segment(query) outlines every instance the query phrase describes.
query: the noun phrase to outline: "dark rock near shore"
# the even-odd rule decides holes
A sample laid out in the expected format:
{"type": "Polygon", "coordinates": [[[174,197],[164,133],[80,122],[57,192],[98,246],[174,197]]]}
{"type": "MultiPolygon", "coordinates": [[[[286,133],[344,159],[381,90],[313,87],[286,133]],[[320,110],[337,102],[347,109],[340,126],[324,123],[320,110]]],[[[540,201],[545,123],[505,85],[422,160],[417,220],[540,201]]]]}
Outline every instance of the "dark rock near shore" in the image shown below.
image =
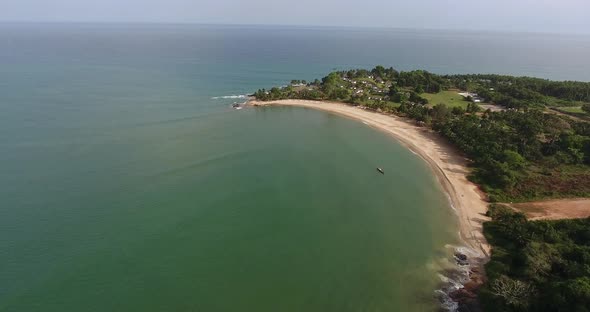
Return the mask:
{"type": "Polygon", "coordinates": [[[455,253],[455,258],[458,265],[463,266],[469,265],[468,257],[464,254],[460,253],[456,252],[458,253],[455,253]]]}
{"type": "Polygon", "coordinates": [[[482,311],[481,307],[478,300],[477,292],[481,286],[480,282],[471,281],[465,285],[464,288],[458,290],[450,294],[451,298],[458,303],[458,311],[463,312],[478,312],[482,311]]]}
{"type": "Polygon", "coordinates": [[[449,295],[454,301],[458,303],[458,311],[463,312],[478,312],[482,311],[481,307],[479,303],[477,294],[480,288],[485,281],[485,276],[483,275],[478,267],[474,267],[470,272],[470,280],[465,284],[463,288],[457,290],[449,294],[449,295]]]}
{"type": "Polygon", "coordinates": [[[482,311],[481,307],[479,303],[477,294],[480,287],[485,283],[485,276],[483,273],[483,269],[479,263],[478,259],[471,259],[471,265],[468,256],[457,251],[454,255],[457,265],[464,267],[469,266],[469,280],[463,285],[464,287],[456,290],[449,293],[449,297],[458,304],[457,311],[464,312],[478,312],[482,311]]]}

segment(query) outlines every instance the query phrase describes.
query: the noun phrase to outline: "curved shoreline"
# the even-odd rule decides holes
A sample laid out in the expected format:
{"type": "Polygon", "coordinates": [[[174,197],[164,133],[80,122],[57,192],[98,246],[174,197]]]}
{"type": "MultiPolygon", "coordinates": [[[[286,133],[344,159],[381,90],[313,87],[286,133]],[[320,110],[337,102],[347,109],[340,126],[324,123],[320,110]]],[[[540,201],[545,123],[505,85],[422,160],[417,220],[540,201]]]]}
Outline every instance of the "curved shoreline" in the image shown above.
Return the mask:
{"type": "Polygon", "coordinates": [[[370,126],[385,132],[397,139],[400,143],[418,155],[429,164],[443,188],[450,198],[451,203],[459,218],[460,235],[465,244],[475,253],[474,257],[480,265],[486,262],[490,254],[490,247],[483,234],[483,223],[489,219],[485,216],[488,204],[478,186],[466,179],[470,171],[468,167],[468,160],[440,136],[429,129],[418,126],[413,122],[397,116],[388,115],[348,105],[344,103],[302,100],[283,100],[264,102],[252,100],[247,105],[258,106],[266,106],[273,105],[305,107],[337,114],[361,121],[370,126]]]}

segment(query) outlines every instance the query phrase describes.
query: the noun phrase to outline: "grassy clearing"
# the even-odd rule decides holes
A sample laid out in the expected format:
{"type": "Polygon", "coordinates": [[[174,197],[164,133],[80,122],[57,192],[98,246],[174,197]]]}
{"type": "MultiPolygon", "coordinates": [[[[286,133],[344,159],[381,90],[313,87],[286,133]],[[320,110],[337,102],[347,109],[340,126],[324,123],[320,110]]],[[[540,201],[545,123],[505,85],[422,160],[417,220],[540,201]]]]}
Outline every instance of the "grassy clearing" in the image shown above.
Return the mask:
{"type": "Polygon", "coordinates": [[[572,116],[583,119],[588,120],[590,120],[590,114],[582,110],[581,107],[553,107],[552,109],[559,112],[572,116]]]}
{"type": "Polygon", "coordinates": [[[442,103],[447,105],[449,107],[454,107],[458,106],[459,107],[466,108],[469,102],[465,101],[463,97],[457,93],[459,91],[452,91],[442,91],[436,94],[426,93],[421,94],[421,96],[427,99],[430,105],[434,105],[442,103]]]}
{"type": "Polygon", "coordinates": [[[582,107],[559,107],[559,109],[557,110],[569,113],[581,114],[585,114],[585,112],[580,108],[582,107]]]}
{"type": "Polygon", "coordinates": [[[581,106],[586,103],[579,101],[570,101],[548,96],[547,98],[546,96],[546,105],[551,106],[553,106],[562,108],[575,107],[581,107],[581,106]]]}
{"type": "Polygon", "coordinates": [[[519,181],[511,190],[504,192],[505,200],[504,201],[523,202],[548,198],[563,198],[586,197],[590,196],[590,173],[585,165],[562,165],[551,169],[547,167],[538,167],[532,166],[527,175],[520,178],[519,181]]]}

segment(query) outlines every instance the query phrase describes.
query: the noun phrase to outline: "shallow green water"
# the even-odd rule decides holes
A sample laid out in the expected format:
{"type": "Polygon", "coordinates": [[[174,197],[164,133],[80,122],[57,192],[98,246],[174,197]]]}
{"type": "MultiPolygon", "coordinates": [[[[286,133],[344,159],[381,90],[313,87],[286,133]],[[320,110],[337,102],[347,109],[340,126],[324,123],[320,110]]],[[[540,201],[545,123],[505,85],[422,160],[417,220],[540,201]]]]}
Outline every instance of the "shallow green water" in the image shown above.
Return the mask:
{"type": "MultiPolygon", "coordinates": [[[[227,110],[201,118],[123,129],[116,136],[90,137],[62,138],[60,144],[54,143],[41,163],[31,163],[33,172],[8,199],[16,209],[3,209],[2,280],[11,282],[3,293],[2,306],[8,310],[76,311],[134,310],[151,311],[174,310],[233,311],[377,311],[391,309],[420,310],[434,305],[433,294],[438,279],[429,265],[439,257],[444,257],[444,245],[454,241],[451,211],[425,164],[390,138],[359,123],[320,112],[294,108],[263,108],[238,111],[227,110]],[[386,169],[386,176],[375,172],[376,165],[386,169]]],[[[46,149],[45,143],[30,141],[21,157],[34,157],[36,148],[46,149]]],[[[23,177],[20,169],[12,178],[23,177]]]]}
{"type": "MultiPolygon", "coordinates": [[[[399,63],[401,69],[424,67],[454,72],[485,71],[485,57],[473,52],[467,59],[454,52],[467,34],[316,30],[150,26],[1,26],[0,38],[0,130],[0,311],[359,311],[428,311],[439,307],[434,295],[439,283],[438,268],[448,257],[447,244],[457,244],[455,217],[446,198],[425,163],[388,136],[361,123],[330,114],[298,108],[280,107],[234,110],[229,107],[235,99],[219,96],[242,94],[297,78],[313,79],[334,68],[399,63]],[[385,48],[361,50],[355,48],[369,41],[385,48]],[[376,167],[385,168],[386,175],[377,174],[376,167]]],[[[533,73],[546,72],[558,77],[575,66],[571,58],[542,58],[556,61],[545,67],[534,67],[534,58],[517,59],[527,47],[515,46],[502,68],[507,69],[520,62],[533,73]]],[[[483,41],[468,41],[487,52],[489,44],[503,46],[500,35],[483,41]]],[[[585,51],[585,44],[569,51],[585,51]]]]}

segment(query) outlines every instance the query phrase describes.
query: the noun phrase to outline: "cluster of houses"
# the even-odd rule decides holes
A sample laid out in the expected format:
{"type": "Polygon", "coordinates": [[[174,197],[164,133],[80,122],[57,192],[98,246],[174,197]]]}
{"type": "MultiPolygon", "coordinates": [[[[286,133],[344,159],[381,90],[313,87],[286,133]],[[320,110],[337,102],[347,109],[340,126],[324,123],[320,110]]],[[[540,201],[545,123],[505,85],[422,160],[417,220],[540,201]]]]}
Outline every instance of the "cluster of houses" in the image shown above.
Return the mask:
{"type": "MultiPolygon", "coordinates": [[[[339,88],[348,88],[352,94],[358,96],[367,94],[367,99],[371,100],[380,101],[387,100],[387,95],[391,86],[391,82],[384,81],[378,77],[368,76],[368,80],[357,79],[353,79],[341,76],[341,78],[345,83],[339,85],[339,88]]],[[[315,87],[310,84],[307,84],[303,81],[293,80],[290,85],[298,91],[305,89],[312,91],[315,87]]],[[[282,90],[288,86],[282,86],[282,90]]],[[[265,92],[269,95],[269,90],[265,92]]]]}
{"type": "MultiPolygon", "coordinates": [[[[390,85],[385,85],[383,89],[371,82],[361,80],[359,81],[345,77],[341,78],[352,85],[350,86],[352,93],[356,95],[360,95],[366,92],[369,93],[386,94],[390,85]]],[[[370,97],[367,99],[378,100],[383,100],[383,97],[370,97]]],[[[369,75],[368,79],[373,79],[373,77],[369,75]]],[[[343,88],[346,86],[342,85],[339,87],[343,88]]]]}

